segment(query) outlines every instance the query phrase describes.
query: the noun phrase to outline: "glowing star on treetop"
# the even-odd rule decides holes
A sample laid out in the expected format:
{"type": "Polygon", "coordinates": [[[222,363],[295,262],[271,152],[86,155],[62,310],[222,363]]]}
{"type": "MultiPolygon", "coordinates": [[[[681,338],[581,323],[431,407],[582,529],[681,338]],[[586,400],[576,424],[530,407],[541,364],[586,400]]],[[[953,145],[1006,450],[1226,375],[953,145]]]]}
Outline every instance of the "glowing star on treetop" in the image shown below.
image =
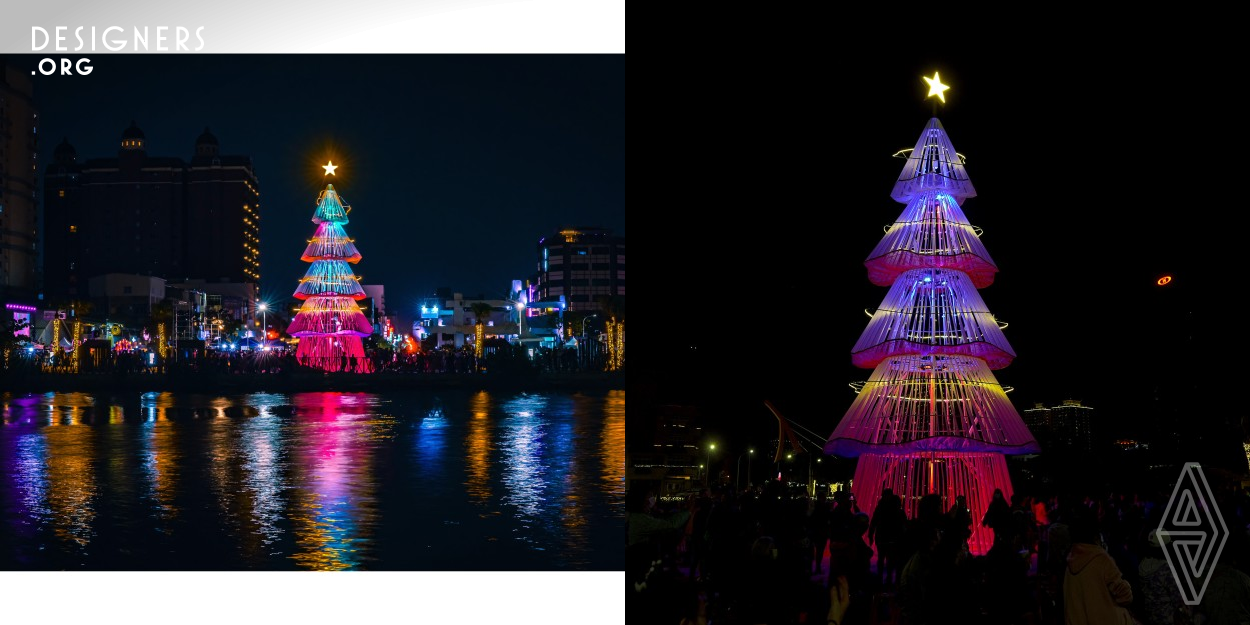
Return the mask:
{"type": "Polygon", "coordinates": [[[949,86],[945,85],[940,82],[939,74],[936,70],[934,75],[932,78],[926,77],[921,77],[929,84],[929,92],[926,97],[931,97],[936,95],[942,103],[945,103],[944,92],[950,88],[949,86]]]}
{"type": "Polygon", "coordinates": [[[328,161],[326,166],[322,166],[325,171],[325,175],[335,175],[335,170],[339,167],[334,165],[333,165],[332,161],[328,161]]]}

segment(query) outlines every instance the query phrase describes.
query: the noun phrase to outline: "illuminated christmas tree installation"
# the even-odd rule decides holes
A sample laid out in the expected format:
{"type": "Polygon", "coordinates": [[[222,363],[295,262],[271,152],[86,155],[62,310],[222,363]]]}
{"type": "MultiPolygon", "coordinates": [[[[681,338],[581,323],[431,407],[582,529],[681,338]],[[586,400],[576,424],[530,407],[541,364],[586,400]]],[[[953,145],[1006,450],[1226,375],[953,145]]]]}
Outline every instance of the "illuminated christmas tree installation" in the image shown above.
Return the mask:
{"type": "MultiPolygon", "coordinates": [[[[901,497],[909,517],[915,517],[920,497],[934,492],[943,498],[943,512],[953,506],[958,495],[965,496],[974,521],[969,546],[974,554],[984,554],[992,544],[992,532],[979,524],[997,488],[1010,500],[1012,491],[1004,454],[1036,453],[1039,447],[991,371],[1007,366],[1015,355],[977,291],[991,284],[997,269],[961,208],[961,202],[976,195],[962,162],[937,118],[930,119],[890,195],[907,206],[865,262],[871,283],[891,288],[853,349],[853,364],[874,371],[825,445],[826,454],[859,458],[852,487],[859,505],[871,515],[885,487],[901,497]]],[[[930,95],[945,96],[937,74],[929,81],[930,95]]]]}
{"type": "MultiPolygon", "coordinates": [[[[312,221],[318,226],[301,260],[312,263],[293,296],[304,302],[288,329],[288,334],[299,338],[297,360],[302,364],[327,371],[367,372],[372,368],[364,353],[362,339],[372,333],[372,326],[355,301],[367,297],[349,263],[357,263],[361,256],[343,228],[351,207],[343,204],[332,184],[328,184],[319,197],[312,221]]],[[[327,175],[333,175],[335,167],[332,163],[325,166],[327,175]]]]}

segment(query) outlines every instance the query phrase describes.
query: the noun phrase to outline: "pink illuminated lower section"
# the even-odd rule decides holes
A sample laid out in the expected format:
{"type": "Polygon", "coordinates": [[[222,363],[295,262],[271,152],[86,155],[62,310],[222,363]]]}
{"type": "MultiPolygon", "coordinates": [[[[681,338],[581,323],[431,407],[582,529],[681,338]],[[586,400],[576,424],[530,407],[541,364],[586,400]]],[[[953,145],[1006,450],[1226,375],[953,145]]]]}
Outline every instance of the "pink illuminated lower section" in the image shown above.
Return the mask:
{"type": "Polygon", "coordinates": [[[971,554],[984,555],[993,544],[993,532],[980,523],[989,505],[995,489],[1001,489],[1009,502],[1012,490],[1005,457],[996,453],[954,453],[932,452],[896,455],[865,454],[860,456],[856,469],[852,489],[861,509],[871,516],[885,486],[901,498],[908,519],[915,518],[920,499],[931,492],[941,496],[943,501],[942,512],[947,513],[959,495],[965,496],[972,518],[972,535],[968,541],[971,554]]]}
{"type": "Polygon", "coordinates": [[[306,300],[288,328],[288,333],[301,338],[306,336],[355,334],[359,336],[369,336],[372,332],[372,325],[351,296],[313,296],[306,300]]]}
{"type": "Polygon", "coordinates": [[[318,335],[301,337],[296,353],[297,361],[302,365],[332,372],[342,371],[364,373],[372,371],[372,365],[365,355],[361,338],[353,335],[318,335]]]}

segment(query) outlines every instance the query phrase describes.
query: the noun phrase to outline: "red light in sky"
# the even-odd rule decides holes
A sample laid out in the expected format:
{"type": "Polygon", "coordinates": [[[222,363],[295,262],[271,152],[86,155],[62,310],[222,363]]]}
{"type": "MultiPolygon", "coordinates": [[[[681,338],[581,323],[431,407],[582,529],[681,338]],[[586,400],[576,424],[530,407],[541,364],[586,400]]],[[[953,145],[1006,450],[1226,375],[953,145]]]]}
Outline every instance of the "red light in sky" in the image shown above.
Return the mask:
{"type": "Polygon", "coordinates": [[[1157,280],[1157,285],[1162,286],[1169,284],[1172,280],[1172,276],[1166,275],[1157,280]]]}

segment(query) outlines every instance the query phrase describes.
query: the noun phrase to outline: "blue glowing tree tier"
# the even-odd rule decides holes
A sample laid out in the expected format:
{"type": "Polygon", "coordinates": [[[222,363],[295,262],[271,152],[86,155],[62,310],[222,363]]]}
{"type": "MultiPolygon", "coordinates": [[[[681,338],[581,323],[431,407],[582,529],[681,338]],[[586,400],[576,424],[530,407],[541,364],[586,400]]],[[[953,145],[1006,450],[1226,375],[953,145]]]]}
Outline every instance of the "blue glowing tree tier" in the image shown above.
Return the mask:
{"type": "Polygon", "coordinates": [[[357,300],[367,297],[359,282],[359,279],[346,261],[335,259],[313,260],[311,264],[294,295],[298,299],[306,299],[316,296],[345,296],[357,300]]]}
{"type": "MultiPolygon", "coordinates": [[[[825,444],[827,454],[859,458],[852,486],[860,506],[871,514],[885,487],[901,497],[908,517],[916,516],[921,497],[937,493],[945,513],[963,495],[975,520],[984,514],[995,489],[1010,497],[1012,491],[1004,454],[1037,453],[1038,445],[990,370],[1008,366],[1015,356],[1000,326],[976,290],[992,284],[997,268],[961,209],[961,202],[976,195],[963,163],[937,118],[928,122],[890,195],[907,206],[865,262],[871,282],[891,288],[851,352],[854,365],[875,370],[825,444]]],[[[991,546],[992,534],[975,522],[968,545],[974,554],[984,554],[991,546]]]]}
{"type": "Polygon", "coordinates": [[[349,264],[360,261],[360,255],[343,228],[351,208],[343,203],[331,184],[320,195],[312,221],[319,225],[301,260],[312,263],[293,295],[304,302],[288,328],[288,333],[300,339],[296,354],[298,360],[303,364],[328,371],[346,371],[365,372],[372,369],[363,349],[362,337],[371,335],[373,328],[355,301],[367,297],[349,264]]]}

